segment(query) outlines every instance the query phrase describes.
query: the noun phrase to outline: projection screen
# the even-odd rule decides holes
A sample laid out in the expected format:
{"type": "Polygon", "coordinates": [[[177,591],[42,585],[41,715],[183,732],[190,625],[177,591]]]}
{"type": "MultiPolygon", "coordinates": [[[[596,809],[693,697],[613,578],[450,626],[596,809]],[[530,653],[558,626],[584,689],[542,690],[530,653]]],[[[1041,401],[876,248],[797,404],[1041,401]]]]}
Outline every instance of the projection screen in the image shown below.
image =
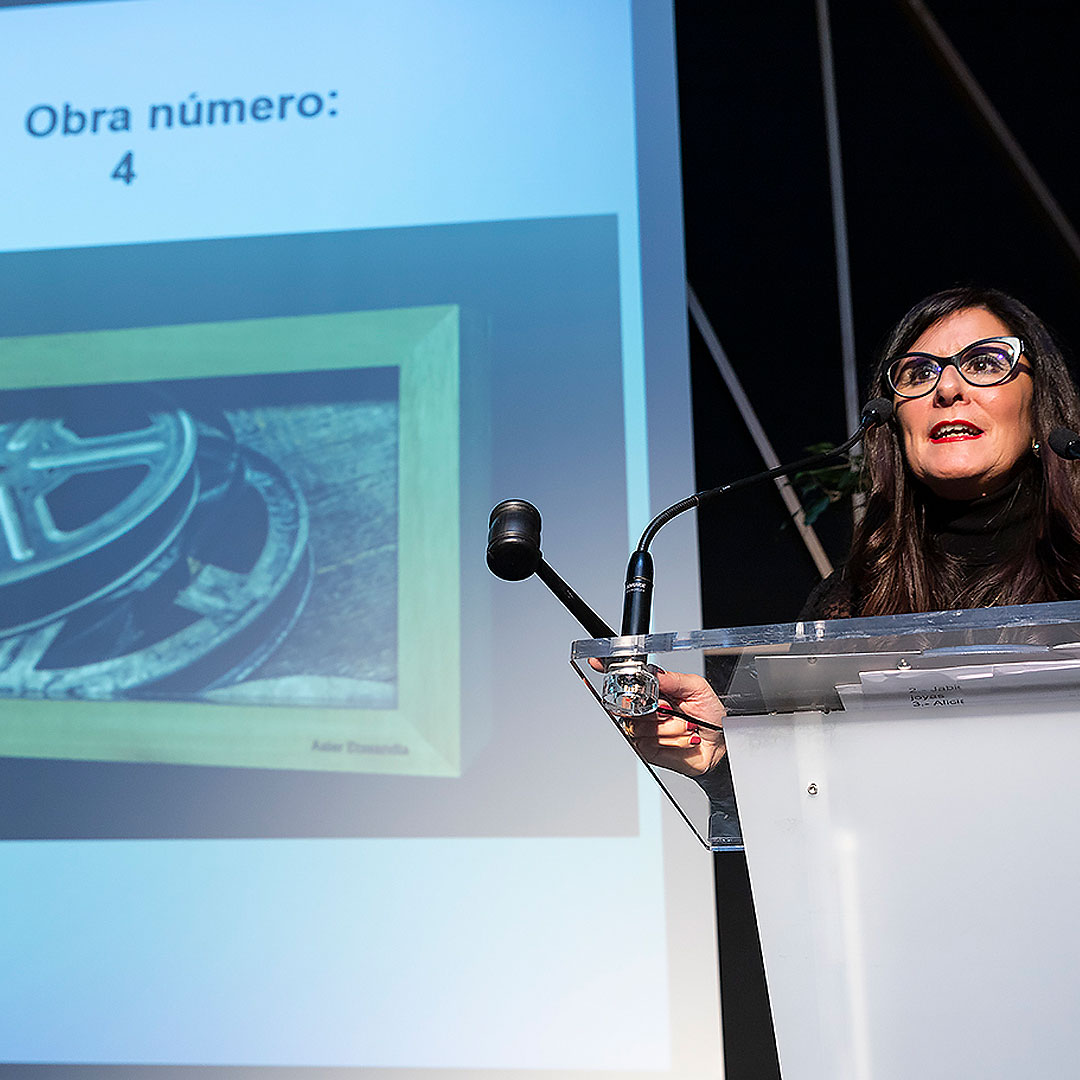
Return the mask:
{"type": "MultiPolygon", "coordinates": [[[[526,497],[543,512],[545,557],[611,622],[617,622],[626,552],[652,511],[693,489],[671,7],[643,1],[365,0],[111,0],[3,6],[0,12],[0,158],[6,168],[0,246],[0,1061],[36,1075],[323,1075],[328,1067],[391,1076],[709,1077],[721,1074],[711,860],[671,812],[567,665],[569,641],[585,635],[538,582],[497,582],[483,565],[488,511],[501,498],[526,497]]],[[[689,524],[658,542],[657,629],[698,626],[695,541],[689,524]]]]}

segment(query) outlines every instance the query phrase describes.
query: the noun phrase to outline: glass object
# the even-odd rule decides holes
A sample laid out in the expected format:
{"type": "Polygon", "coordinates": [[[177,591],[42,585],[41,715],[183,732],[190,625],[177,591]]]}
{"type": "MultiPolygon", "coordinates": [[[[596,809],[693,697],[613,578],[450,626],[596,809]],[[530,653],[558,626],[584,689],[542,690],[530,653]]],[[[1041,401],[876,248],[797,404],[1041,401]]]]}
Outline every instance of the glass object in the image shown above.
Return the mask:
{"type": "Polygon", "coordinates": [[[644,657],[630,657],[625,660],[612,662],[608,665],[603,682],[602,699],[605,706],[612,714],[624,718],[647,716],[655,713],[659,700],[659,689],[655,669],[644,662],[644,657]]]}

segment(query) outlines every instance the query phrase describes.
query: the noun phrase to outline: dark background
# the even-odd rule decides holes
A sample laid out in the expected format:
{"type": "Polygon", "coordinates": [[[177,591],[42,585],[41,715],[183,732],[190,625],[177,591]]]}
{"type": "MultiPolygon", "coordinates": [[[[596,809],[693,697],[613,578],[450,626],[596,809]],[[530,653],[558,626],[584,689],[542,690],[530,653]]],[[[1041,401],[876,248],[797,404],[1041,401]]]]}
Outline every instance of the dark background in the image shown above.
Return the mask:
{"type": "MultiPolygon", "coordinates": [[[[799,458],[808,444],[845,438],[839,312],[820,59],[814,0],[675,0],[687,273],[781,460],[799,458]]],[[[847,218],[855,331],[861,395],[879,344],[904,311],[919,298],[954,283],[975,282],[1004,288],[1029,304],[1074,350],[1080,347],[1080,266],[927,44],[905,0],[832,0],[830,12],[847,218]]],[[[1074,142],[1080,117],[1080,6],[1068,3],[930,0],[929,8],[1070,220],[1080,218],[1074,142]]],[[[793,620],[818,575],[774,490],[763,485],[705,509],[699,519],[705,625],[726,626],[793,620]]],[[[700,336],[691,328],[697,481],[700,487],[712,486],[764,467],[700,336]]],[[[818,527],[833,562],[843,559],[849,534],[846,511],[830,509],[818,527]]],[[[660,565],[663,538],[654,549],[660,565]]]]}
{"type": "MultiPolygon", "coordinates": [[[[814,0],[675,0],[688,275],[781,460],[800,458],[809,444],[845,438],[839,310],[818,33],[814,0]]],[[[834,0],[829,4],[847,219],[855,332],[861,396],[878,346],[892,326],[916,299],[954,283],[974,282],[1003,288],[1027,302],[1062,338],[1072,358],[1080,346],[1080,266],[921,32],[907,0],[834,0]]],[[[1080,5],[1063,2],[928,0],[929,9],[1074,227],[1080,211],[1074,144],[1080,110],[1080,5]]],[[[705,626],[732,626],[793,620],[818,575],[774,490],[763,485],[698,512],[705,626]]],[[[716,858],[726,1062],[728,1080],[767,1080],[778,1072],[745,861],[739,854],[716,858]]],[[[715,486],[764,466],[698,332],[690,329],[698,488],[715,486]]],[[[847,511],[833,508],[817,524],[832,561],[843,560],[850,534],[847,511]]],[[[662,567],[663,537],[653,548],[662,567]]]]}

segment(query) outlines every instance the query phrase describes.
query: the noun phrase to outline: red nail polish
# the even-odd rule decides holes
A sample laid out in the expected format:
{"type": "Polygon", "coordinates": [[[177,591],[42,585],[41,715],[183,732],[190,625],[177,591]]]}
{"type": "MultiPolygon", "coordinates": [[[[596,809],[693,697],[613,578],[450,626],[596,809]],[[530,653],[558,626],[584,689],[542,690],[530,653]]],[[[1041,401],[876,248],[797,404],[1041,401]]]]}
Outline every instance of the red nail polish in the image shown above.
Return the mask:
{"type": "Polygon", "coordinates": [[[687,721],[686,729],[688,732],[693,733],[697,732],[699,730],[698,725],[687,721]]]}
{"type": "Polygon", "coordinates": [[[692,735],[689,740],[690,745],[695,746],[699,745],[701,741],[701,737],[698,735],[692,735]]]}

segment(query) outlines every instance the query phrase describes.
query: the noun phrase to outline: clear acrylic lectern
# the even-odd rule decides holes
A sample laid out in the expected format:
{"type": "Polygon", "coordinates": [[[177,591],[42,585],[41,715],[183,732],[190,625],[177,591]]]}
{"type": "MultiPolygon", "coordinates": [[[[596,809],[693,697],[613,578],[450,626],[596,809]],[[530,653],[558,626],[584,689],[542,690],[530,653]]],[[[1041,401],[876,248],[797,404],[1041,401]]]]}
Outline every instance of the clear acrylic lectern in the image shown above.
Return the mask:
{"type": "Polygon", "coordinates": [[[745,843],[783,1075],[791,1080],[890,1080],[1072,1076],[1080,1051],[1080,602],[816,622],[575,642],[570,660],[603,707],[602,675],[588,663],[643,655],[664,669],[704,673],[728,710],[724,723],[741,833],[724,809],[724,776],[707,779],[714,804],[695,781],[647,766],[705,845],[715,850],[745,843]]]}

